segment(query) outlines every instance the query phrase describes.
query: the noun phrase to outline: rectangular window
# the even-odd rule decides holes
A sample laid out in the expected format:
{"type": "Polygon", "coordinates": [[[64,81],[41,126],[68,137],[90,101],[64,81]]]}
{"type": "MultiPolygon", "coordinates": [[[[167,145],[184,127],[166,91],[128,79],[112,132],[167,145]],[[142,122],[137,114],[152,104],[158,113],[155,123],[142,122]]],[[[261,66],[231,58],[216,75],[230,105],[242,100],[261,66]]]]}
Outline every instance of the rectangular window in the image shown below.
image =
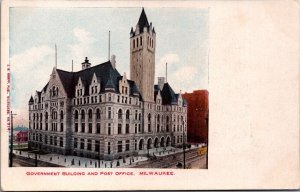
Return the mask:
{"type": "Polygon", "coordinates": [[[109,122],[108,127],[108,135],[111,135],[111,124],[109,122]]]}
{"type": "Polygon", "coordinates": [[[89,131],[87,132],[92,133],[92,123],[89,123],[89,131]]]}
{"type": "Polygon", "coordinates": [[[80,149],[84,149],[84,139],[81,139],[80,145],[80,149]]]}
{"type": "Polygon", "coordinates": [[[55,135],[54,140],[54,145],[57,146],[57,137],[55,135]]]}
{"type": "Polygon", "coordinates": [[[139,124],[138,127],[138,131],[141,132],[141,124],[139,124]]]}
{"type": "Polygon", "coordinates": [[[45,130],[48,131],[48,123],[46,123],[45,126],[45,130]]]}
{"type": "Polygon", "coordinates": [[[97,123],[97,126],[96,133],[100,134],[100,132],[101,124],[99,123],[97,123]]]}
{"type": "Polygon", "coordinates": [[[53,136],[50,136],[50,145],[53,145],[53,136]]]}
{"type": "Polygon", "coordinates": [[[108,119],[111,119],[111,107],[108,107],[108,119]]]}
{"type": "Polygon", "coordinates": [[[60,137],[60,147],[63,147],[63,137],[60,137]]]}
{"type": "Polygon", "coordinates": [[[60,127],[60,131],[63,132],[64,126],[63,128],[63,123],[61,123],[60,127]]]}
{"type": "Polygon", "coordinates": [[[75,123],[75,132],[78,132],[78,123],[75,123]]]}
{"type": "Polygon", "coordinates": [[[151,124],[148,124],[148,132],[151,132],[151,124]]]}
{"type": "Polygon", "coordinates": [[[135,124],[135,133],[137,133],[137,124],[135,124]]]}
{"type": "Polygon", "coordinates": [[[91,142],[93,141],[89,140],[86,142],[88,142],[87,145],[87,150],[91,150],[91,142]]]}
{"type": "Polygon", "coordinates": [[[46,139],[44,141],[46,145],[48,142],[48,138],[46,134],[44,139],[46,139]]]}
{"type": "Polygon", "coordinates": [[[126,134],[129,134],[129,124],[126,124],[126,134]]]}
{"type": "Polygon", "coordinates": [[[100,146],[100,142],[99,141],[95,141],[95,152],[99,152],[100,146]]]}
{"type": "Polygon", "coordinates": [[[118,134],[122,134],[122,124],[118,124],[118,134]]]}
{"type": "Polygon", "coordinates": [[[74,138],[74,148],[77,148],[78,142],[77,138],[74,138]]]}
{"type": "Polygon", "coordinates": [[[118,152],[122,152],[122,141],[118,141],[118,152]]]}
{"type": "Polygon", "coordinates": [[[110,142],[108,142],[108,154],[110,154],[111,153],[110,142]]]}
{"type": "Polygon", "coordinates": [[[85,131],[85,123],[82,123],[82,131],[80,132],[84,133],[85,131]]]}
{"type": "Polygon", "coordinates": [[[126,149],[124,150],[129,151],[130,147],[130,141],[128,140],[126,140],[126,149]]]}

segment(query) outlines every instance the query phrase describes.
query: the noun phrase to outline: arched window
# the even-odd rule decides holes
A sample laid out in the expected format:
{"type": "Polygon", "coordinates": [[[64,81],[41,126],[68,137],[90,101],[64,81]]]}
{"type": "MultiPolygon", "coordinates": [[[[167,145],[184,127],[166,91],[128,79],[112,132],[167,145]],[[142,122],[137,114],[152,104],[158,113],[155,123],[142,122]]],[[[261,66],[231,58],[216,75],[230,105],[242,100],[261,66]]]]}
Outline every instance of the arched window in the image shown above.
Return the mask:
{"type": "Polygon", "coordinates": [[[135,39],[133,39],[133,48],[135,48],[135,39]]]}
{"type": "Polygon", "coordinates": [[[64,119],[64,115],[62,110],[60,113],[60,118],[61,120],[64,119]]]}
{"type": "Polygon", "coordinates": [[[148,122],[151,123],[151,114],[149,112],[148,117],[148,122]]]}
{"type": "Polygon", "coordinates": [[[141,114],[139,114],[139,120],[141,120],[141,114]]]}
{"type": "Polygon", "coordinates": [[[167,125],[169,122],[169,116],[167,116],[166,119],[167,125]]]}
{"type": "Polygon", "coordinates": [[[78,116],[78,112],[79,111],[75,110],[75,119],[78,119],[79,114],[78,116]]]}
{"type": "Polygon", "coordinates": [[[42,121],[42,113],[40,113],[40,121],[42,121]]]}
{"type": "Polygon", "coordinates": [[[122,119],[122,110],[120,108],[118,111],[118,119],[122,119]]]}
{"type": "Polygon", "coordinates": [[[96,111],[96,118],[99,119],[101,118],[100,110],[99,107],[96,111]]]}
{"type": "Polygon", "coordinates": [[[45,120],[48,120],[48,112],[46,112],[45,115],[45,120]]]}
{"type": "Polygon", "coordinates": [[[157,120],[158,124],[160,121],[160,115],[158,113],[157,120]]]}
{"type": "Polygon", "coordinates": [[[52,119],[57,119],[57,113],[54,109],[52,112],[52,119]]]}
{"type": "Polygon", "coordinates": [[[88,118],[91,119],[92,119],[92,109],[89,109],[88,112],[88,118]]]}
{"type": "Polygon", "coordinates": [[[126,118],[128,121],[130,117],[130,113],[128,109],[126,112],[126,118]]]}
{"type": "Polygon", "coordinates": [[[83,110],[81,110],[81,119],[85,119],[85,111],[83,110]]]}

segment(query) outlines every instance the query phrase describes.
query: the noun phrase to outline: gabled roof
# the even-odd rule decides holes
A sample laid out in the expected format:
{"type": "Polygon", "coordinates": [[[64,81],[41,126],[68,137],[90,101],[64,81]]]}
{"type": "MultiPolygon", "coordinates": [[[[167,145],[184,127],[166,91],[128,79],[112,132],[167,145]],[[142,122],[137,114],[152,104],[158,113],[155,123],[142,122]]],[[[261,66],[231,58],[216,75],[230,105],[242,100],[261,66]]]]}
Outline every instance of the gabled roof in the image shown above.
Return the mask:
{"type": "Polygon", "coordinates": [[[177,102],[177,97],[175,93],[168,83],[165,83],[161,92],[162,100],[162,104],[165,105],[169,105],[173,103],[177,102]]]}

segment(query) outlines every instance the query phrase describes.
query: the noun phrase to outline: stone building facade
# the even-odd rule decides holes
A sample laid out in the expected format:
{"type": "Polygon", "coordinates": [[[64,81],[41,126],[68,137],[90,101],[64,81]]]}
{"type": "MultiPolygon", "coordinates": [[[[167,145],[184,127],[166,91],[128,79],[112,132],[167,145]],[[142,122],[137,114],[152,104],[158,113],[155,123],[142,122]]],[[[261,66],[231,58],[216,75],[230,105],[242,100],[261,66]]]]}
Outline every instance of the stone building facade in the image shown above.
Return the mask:
{"type": "Polygon", "coordinates": [[[187,130],[187,104],[180,94],[175,94],[169,83],[164,81],[163,77],[159,78],[158,84],[154,86],[155,68],[155,38],[156,34],[151,22],[149,25],[144,9],[143,9],[135,30],[131,29],[130,36],[130,81],[125,73],[121,76],[116,67],[115,55],[113,55],[110,61],[92,66],[87,57],[82,64],[82,70],[75,72],[70,72],[58,69],[54,67],[50,76],[50,80],[41,91],[36,91],[35,95],[29,99],[29,146],[31,147],[67,155],[75,155],[93,158],[98,158],[107,160],[116,159],[131,155],[142,154],[149,149],[169,146],[180,147],[186,138],[183,133],[187,130]]]}

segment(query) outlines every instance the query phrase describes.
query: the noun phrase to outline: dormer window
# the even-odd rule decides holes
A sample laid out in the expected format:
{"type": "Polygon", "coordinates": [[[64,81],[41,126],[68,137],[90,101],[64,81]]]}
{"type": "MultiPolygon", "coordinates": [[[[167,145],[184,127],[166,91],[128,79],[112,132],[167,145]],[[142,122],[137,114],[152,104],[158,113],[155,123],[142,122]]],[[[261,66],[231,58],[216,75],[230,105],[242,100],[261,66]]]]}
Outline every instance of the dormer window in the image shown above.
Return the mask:
{"type": "Polygon", "coordinates": [[[91,83],[89,87],[89,94],[92,95],[98,94],[98,90],[100,90],[100,79],[98,79],[95,73],[94,73],[91,83]]]}

